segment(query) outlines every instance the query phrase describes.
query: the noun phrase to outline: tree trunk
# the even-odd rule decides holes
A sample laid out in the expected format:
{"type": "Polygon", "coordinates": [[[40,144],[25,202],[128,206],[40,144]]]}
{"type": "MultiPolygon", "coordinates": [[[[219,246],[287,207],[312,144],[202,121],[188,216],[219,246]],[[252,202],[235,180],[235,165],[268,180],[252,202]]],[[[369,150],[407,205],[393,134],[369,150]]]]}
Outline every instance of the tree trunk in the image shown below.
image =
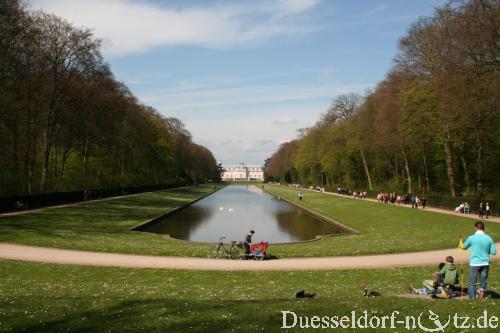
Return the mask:
{"type": "Polygon", "coordinates": [[[420,167],[417,173],[417,177],[418,189],[421,194],[423,192],[422,185],[421,172],[420,167]]]}
{"type": "Polygon", "coordinates": [[[362,147],[359,148],[361,155],[363,164],[366,176],[368,182],[368,186],[371,191],[373,188],[371,178],[365,155],[362,147]]]}
{"type": "Polygon", "coordinates": [[[60,172],[58,174],[55,191],[56,190],[57,192],[59,189],[59,185],[62,183],[64,175],[65,168],[67,160],[68,157],[71,150],[71,147],[69,146],[65,146],[64,149],[62,157],[60,172]]]}
{"type": "Polygon", "coordinates": [[[48,107],[47,114],[47,118],[45,122],[45,127],[43,130],[43,138],[44,142],[43,144],[42,167],[42,171],[40,189],[42,193],[46,192],[47,188],[49,173],[50,161],[50,157],[52,150],[52,138],[54,129],[55,121],[55,108],[57,96],[56,89],[57,88],[53,88],[51,100],[48,107]]]}
{"type": "Polygon", "coordinates": [[[453,162],[452,149],[452,144],[450,134],[448,129],[446,129],[445,139],[444,144],[446,160],[447,172],[447,174],[449,182],[451,195],[452,197],[456,197],[456,188],[454,170],[453,162]]]}
{"type": "Polygon", "coordinates": [[[89,150],[89,146],[90,144],[89,135],[87,131],[86,135],[84,147],[83,152],[83,160],[82,171],[84,186],[85,188],[87,185],[87,174],[88,168],[89,150]]]}
{"type": "Polygon", "coordinates": [[[26,186],[26,190],[28,195],[31,195],[33,190],[33,182],[34,170],[36,159],[37,147],[37,143],[35,134],[34,134],[32,140],[28,139],[30,142],[30,148],[28,152],[27,151],[26,161],[27,175],[26,186]]]}
{"type": "Polygon", "coordinates": [[[428,194],[430,191],[429,175],[428,174],[427,162],[426,158],[425,149],[423,152],[423,161],[424,175],[426,183],[426,188],[428,194]]]}
{"type": "Polygon", "coordinates": [[[408,161],[406,153],[402,144],[400,146],[401,150],[404,160],[404,164],[407,177],[408,185],[408,193],[412,194],[412,182],[410,170],[408,161]]]}
{"type": "Polygon", "coordinates": [[[30,168],[28,172],[27,187],[27,194],[30,195],[32,194],[32,190],[33,176],[33,169],[31,165],[30,164],[30,168]]]}
{"type": "Polygon", "coordinates": [[[396,178],[399,177],[399,163],[397,154],[395,154],[394,159],[394,174],[396,178]]]}
{"type": "Polygon", "coordinates": [[[463,150],[461,148],[460,157],[463,169],[464,175],[464,179],[466,187],[468,192],[470,191],[470,187],[469,174],[466,160],[464,154],[463,150]]]}
{"type": "Polygon", "coordinates": [[[49,168],[49,164],[51,149],[51,143],[49,126],[47,124],[47,126],[44,131],[43,137],[44,141],[43,153],[42,158],[42,170],[40,188],[41,193],[45,193],[47,189],[48,174],[49,168]]]}
{"type": "Polygon", "coordinates": [[[482,182],[482,174],[483,154],[483,146],[480,137],[478,136],[477,140],[478,144],[477,155],[477,190],[479,194],[482,194],[483,189],[482,182]]]}

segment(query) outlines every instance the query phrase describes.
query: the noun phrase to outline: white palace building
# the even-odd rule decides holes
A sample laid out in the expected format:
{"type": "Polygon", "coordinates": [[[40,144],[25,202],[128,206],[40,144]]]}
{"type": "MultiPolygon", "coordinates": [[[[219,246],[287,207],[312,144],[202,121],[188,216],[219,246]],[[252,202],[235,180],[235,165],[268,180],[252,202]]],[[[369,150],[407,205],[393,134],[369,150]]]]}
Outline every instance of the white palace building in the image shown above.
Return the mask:
{"type": "Polygon", "coordinates": [[[250,165],[246,165],[242,163],[238,165],[231,165],[223,166],[224,171],[222,175],[222,180],[225,181],[246,180],[247,181],[253,180],[262,181],[264,180],[264,174],[263,170],[261,166],[250,165]]]}

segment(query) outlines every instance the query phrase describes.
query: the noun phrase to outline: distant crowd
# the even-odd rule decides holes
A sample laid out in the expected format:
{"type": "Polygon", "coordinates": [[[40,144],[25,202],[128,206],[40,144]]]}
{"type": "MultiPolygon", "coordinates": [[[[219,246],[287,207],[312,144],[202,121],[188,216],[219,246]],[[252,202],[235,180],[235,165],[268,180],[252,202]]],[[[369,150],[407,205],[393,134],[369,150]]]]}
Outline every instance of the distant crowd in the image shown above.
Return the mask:
{"type": "Polygon", "coordinates": [[[410,193],[400,195],[394,192],[390,193],[386,192],[382,192],[377,195],[377,201],[379,202],[397,204],[404,204],[408,205],[411,204],[412,208],[416,208],[421,207],[425,209],[428,200],[424,197],[420,197],[416,195],[408,194],[410,193]]]}
{"type": "MultiPolygon", "coordinates": [[[[383,203],[388,203],[400,205],[410,205],[414,208],[420,208],[425,209],[427,205],[427,197],[408,193],[404,194],[398,194],[394,192],[379,192],[376,197],[377,201],[383,203]]],[[[337,187],[337,193],[343,195],[361,199],[366,199],[369,194],[365,191],[359,191],[350,189],[343,187],[337,187]]],[[[480,202],[478,209],[479,218],[483,218],[488,219],[491,214],[492,216],[492,208],[489,202],[480,202]]],[[[469,214],[471,210],[470,204],[463,200],[454,210],[456,213],[469,214]]],[[[296,183],[291,184],[286,184],[286,186],[298,189],[306,188],[311,190],[315,190],[321,192],[325,192],[325,188],[321,186],[310,186],[306,187],[296,183]]]]}

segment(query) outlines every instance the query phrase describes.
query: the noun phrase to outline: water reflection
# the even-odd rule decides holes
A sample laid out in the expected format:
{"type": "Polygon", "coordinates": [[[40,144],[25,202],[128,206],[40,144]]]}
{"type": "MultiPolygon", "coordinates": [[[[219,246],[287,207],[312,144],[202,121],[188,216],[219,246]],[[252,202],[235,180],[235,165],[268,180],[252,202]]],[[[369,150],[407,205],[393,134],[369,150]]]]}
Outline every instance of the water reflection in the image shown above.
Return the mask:
{"type": "Polygon", "coordinates": [[[317,235],[337,234],[342,232],[339,228],[329,223],[321,221],[292,205],[269,194],[254,186],[236,185],[231,185],[165,218],[158,223],[144,230],[150,232],[162,234],[168,234],[172,237],[180,239],[205,242],[215,242],[220,236],[225,236],[230,240],[242,240],[247,231],[253,228],[256,232],[254,241],[264,240],[273,243],[282,243],[313,239],[317,235]]]}
{"type": "Polygon", "coordinates": [[[344,230],[331,225],[331,224],[315,220],[311,223],[303,223],[304,218],[307,218],[308,214],[300,210],[297,212],[282,212],[275,214],[278,227],[283,232],[293,235],[300,235],[300,240],[306,240],[315,238],[318,235],[326,235],[342,233],[344,230]]]}
{"type": "Polygon", "coordinates": [[[177,212],[169,218],[165,218],[162,222],[151,226],[146,231],[161,234],[169,234],[171,237],[179,239],[189,239],[190,235],[199,227],[205,218],[210,218],[213,212],[210,208],[195,205],[177,212]]]}

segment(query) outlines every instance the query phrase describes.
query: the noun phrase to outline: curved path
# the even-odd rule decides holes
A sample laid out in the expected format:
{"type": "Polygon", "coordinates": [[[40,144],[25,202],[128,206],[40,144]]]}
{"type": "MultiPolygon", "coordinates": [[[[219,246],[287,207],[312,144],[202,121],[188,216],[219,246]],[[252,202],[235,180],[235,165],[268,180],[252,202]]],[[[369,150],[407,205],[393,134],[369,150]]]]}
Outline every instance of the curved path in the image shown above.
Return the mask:
{"type": "MultiPolygon", "coordinates": [[[[342,257],[291,258],[265,261],[241,260],[232,260],[180,257],[153,256],[95,252],[59,249],[0,243],[0,258],[2,259],[61,264],[113,267],[140,268],[171,269],[229,271],[299,271],[349,269],[361,269],[384,268],[418,266],[440,264],[448,254],[454,256],[456,263],[468,263],[469,252],[457,249],[440,250],[423,252],[342,257]]],[[[496,243],[497,248],[500,247],[500,243],[496,243]]]]}

